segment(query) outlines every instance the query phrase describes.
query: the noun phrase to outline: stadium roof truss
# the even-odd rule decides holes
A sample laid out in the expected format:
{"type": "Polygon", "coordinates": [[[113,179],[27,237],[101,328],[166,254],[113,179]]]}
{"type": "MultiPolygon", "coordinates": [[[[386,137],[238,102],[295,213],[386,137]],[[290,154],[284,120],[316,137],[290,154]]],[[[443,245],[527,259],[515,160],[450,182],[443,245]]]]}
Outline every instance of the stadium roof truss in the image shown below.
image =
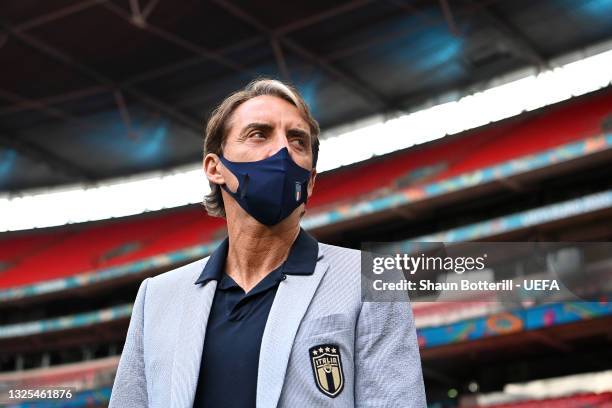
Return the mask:
{"type": "Polygon", "coordinates": [[[290,80],[301,90],[324,129],[377,114],[392,115],[409,110],[450,90],[469,94],[483,81],[527,67],[547,68],[554,57],[612,37],[612,27],[604,16],[612,10],[612,1],[565,1],[439,0],[361,0],[326,2],[291,2],[257,1],[246,4],[228,0],[170,2],[166,0],[68,0],[44,4],[30,0],[3,4],[1,24],[0,57],[4,68],[0,88],[0,192],[78,182],[89,182],[146,171],[165,169],[199,160],[201,152],[201,131],[205,117],[224,95],[261,74],[290,80]]]}

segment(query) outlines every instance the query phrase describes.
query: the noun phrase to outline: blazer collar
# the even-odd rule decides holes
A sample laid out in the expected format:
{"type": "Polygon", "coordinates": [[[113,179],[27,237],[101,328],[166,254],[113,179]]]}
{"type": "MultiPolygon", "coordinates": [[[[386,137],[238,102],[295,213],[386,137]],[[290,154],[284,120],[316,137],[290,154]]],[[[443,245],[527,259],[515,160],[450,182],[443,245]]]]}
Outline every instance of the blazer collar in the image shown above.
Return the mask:
{"type": "Polygon", "coordinates": [[[181,311],[179,319],[178,332],[175,337],[172,370],[170,375],[171,387],[171,408],[180,408],[193,405],[198,379],[207,323],[217,284],[215,280],[205,285],[195,286],[189,282],[185,282],[185,288],[176,299],[168,300],[181,302],[181,311]]]}
{"type": "Polygon", "coordinates": [[[317,289],[328,269],[329,265],[324,261],[322,253],[318,253],[315,271],[311,274],[299,274],[289,277],[280,283],[267,320],[262,339],[259,358],[256,405],[257,408],[276,408],[282,391],[291,352],[296,334],[317,289]]]}

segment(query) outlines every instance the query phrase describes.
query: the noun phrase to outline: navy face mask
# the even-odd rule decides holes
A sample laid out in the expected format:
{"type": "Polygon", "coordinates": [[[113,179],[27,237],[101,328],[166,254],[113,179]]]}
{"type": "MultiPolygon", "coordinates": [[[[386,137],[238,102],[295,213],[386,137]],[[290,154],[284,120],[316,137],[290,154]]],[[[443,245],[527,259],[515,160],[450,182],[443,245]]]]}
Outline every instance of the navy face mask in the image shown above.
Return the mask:
{"type": "Polygon", "coordinates": [[[298,207],[307,201],[307,187],[310,177],[310,171],[303,168],[296,164],[292,159],[286,146],[272,156],[259,161],[247,162],[232,162],[220,156],[221,161],[229,171],[235,175],[239,183],[237,191],[233,192],[228,189],[226,183],[221,186],[230,194],[244,210],[261,223],[269,226],[274,225],[285,219],[298,207]]]}

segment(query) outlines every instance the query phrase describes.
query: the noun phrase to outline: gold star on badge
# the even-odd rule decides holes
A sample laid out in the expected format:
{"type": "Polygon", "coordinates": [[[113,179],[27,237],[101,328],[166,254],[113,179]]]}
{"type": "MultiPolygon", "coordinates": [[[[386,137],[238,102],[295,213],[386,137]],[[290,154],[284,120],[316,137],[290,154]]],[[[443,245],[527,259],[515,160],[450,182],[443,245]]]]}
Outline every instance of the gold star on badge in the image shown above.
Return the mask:
{"type": "Polygon", "coordinates": [[[333,348],[331,349],[332,353],[336,353],[336,348],[333,348]]]}
{"type": "Polygon", "coordinates": [[[329,347],[325,347],[325,351],[328,352],[330,351],[330,348],[329,347]]]}
{"type": "Polygon", "coordinates": [[[314,350],[313,352],[313,356],[314,354],[315,356],[318,354],[317,350],[314,350]]]}
{"type": "Polygon", "coordinates": [[[323,353],[324,351],[322,347],[318,349],[320,353],[323,353]]]}

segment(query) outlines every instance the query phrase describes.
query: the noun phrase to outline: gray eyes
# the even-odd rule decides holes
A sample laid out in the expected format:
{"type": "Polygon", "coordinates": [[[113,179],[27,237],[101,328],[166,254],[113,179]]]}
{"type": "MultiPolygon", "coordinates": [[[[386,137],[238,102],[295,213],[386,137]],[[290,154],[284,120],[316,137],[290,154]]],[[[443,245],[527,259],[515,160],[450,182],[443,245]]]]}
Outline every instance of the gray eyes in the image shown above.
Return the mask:
{"type": "Polygon", "coordinates": [[[259,131],[255,131],[250,134],[249,137],[256,137],[265,138],[265,136],[263,132],[259,131]]]}
{"type": "Polygon", "coordinates": [[[303,139],[298,137],[299,138],[295,138],[291,141],[294,142],[296,142],[300,145],[298,146],[304,147],[305,145],[305,143],[303,139]]]}
{"type": "MultiPolygon", "coordinates": [[[[286,136],[291,144],[302,149],[306,147],[306,141],[304,136],[300,134],[292,134],[290,133],[286,136]]],[[[266,132],[259,130],[248,133],[247,138],[262,139],[268,138],[266,132]]]]}

